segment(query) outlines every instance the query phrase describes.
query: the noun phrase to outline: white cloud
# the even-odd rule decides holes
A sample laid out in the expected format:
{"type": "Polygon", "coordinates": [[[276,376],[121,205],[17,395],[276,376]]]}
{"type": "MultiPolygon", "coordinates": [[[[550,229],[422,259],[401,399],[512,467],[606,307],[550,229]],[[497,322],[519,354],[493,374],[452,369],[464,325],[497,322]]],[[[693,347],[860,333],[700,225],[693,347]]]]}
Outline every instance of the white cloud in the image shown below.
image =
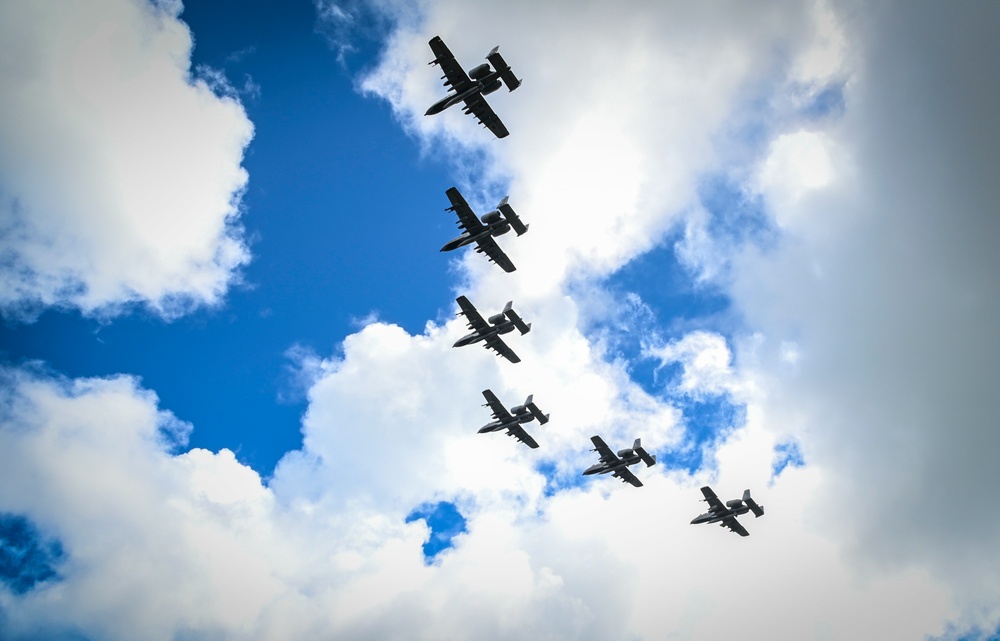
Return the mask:
{"type": "MultiPolygon", "coordinates": [[[[502,13],[460,1],[429,4],[418,33],[402,27],[390,41],[384,60],[363,85],[391,101],[404,125],[428,143],[436,141],[485,150],[492,162],[488,177],[509,178],[511,202],[532,226],[529,234],[509,245],[518,272],[505,280],[504,289],[531,296],[552,295],[569,279],[607,275],[642,251],[652,248],[683,212],[697,205],[698,179],[731,152],[724,128],[736,109],[789,64],[774,53],[779,47],[795,51],[804,45],[817,27],[806,6],[752,7],[741,4],[633,3],[623,6],[596,2],[572,13],[528,3],[509,3],[502,13]],[[514,94],[501,91],[490,96],[491,104],[513,133],[499,142],[456,109],[428,118],[423,111],[443,92],[436,71],[428,70],[428,35],[441,35],[462,65],[474,66],[495,43],[524,83],[514,94]],[[491,20],[477,19],[486,10],[491,20]]],[[[487,277],[482,288],[492,291],[498,279],[487,277]]]]}
{"type": "Polygon", "coordinates": [[[678,387],[678,391],[698,397],[705,395],[717,395],[739,391],[739,385],[735,378],[731,365],[732,355],[724,337],[715,333],[695,330],[682,338],[662,346],[651,346],[645,350],[647,355],[659,359],[662,365],[678,363],[682,366],[682,375],[678,387]]]}
{"type": "MultiPolygon", "coordinates": [[[[948,600],[923,574],[857,577],[839,561],[834,544],[809,521],[808,503],[819,480],[817,471],[790,469],[768,484],[773,439],[753,417],[749,428],[719,448],[720,473],[712,482],[722,495],[739,495],[748,484],[769,512],[746,523],[754,534],[744,541],[714,527],[687,525],[699,509],[697,485],[707,479],[692,479],[655,467],[641,473],[647,486],[639,490],[605,478],[545,497],[539,485],[521,484],[504,497],[470,486],[471,501],[459,499],[469,527],[433,566],[423,564],[421,545],[428,532],[421,521],[405,524],[392,499],[362,503],[345,498],[343,484],[330,483],[309,498],[263,487],[258,476],[225,450],[214,454],[199,449],[173,456],[157,428],[177,426],[176,419],[156,407],[156,398],[127,377],[67,381],[24,370],[6,370],[0,436],[0,511],[22,514],[64,546],[68,559],[59,582],[37,588],[20,598],[0,589],[6,638],[53,637],[69,629],[98,639],[165,639],[181,636],[265,639],[295,637],[389,638],[405,634],[444,639],[525,637],[599,639],[618,634],[633,638],[657,638],[666,633],[689,639],[715,638],[720,613],[737,616],[755,631],[773,638],[802,638],[822,627],[834,638],[856,638],[862,629],[895,630],[907,639],[936,628],[948,600]],[[774,602],[795,605],[773,616],[774,602]],[[918,601],[922,611],[899,616],[918,601]]],[[[357,471],[341,467],[357,459],[379,461],[378,451],[342,449],[327,464],[344,479],[357,471]]],[[[415,491],[403,484],[424,480],[393,468],[393,458],[372,467],[398,484],[401,495],[415,491]]],[[[493,442],[493,456],[514,458],[509,473],[531,476],[526,467],[493,442]]],[[[421,459],[449,479],[447,453],[421,459]]],[[[401,428],[395,436],[404,444],[415,443],[411,432],[401,428]]],[[[489,467],[478,474],[502,484],[489,467]]]]}
{"type": "MultiPolygon", "coordinates": [[[[471,264],[472,287],[521,299],[544,299],[570,281],[606,274],[654,244],[680,215],[690,216],[689,239],[679,247],[703,278],[714,279],[734,295],[734,315],[760,336],[740,342],[740,375],[765,408],[769,430],[782,437],[801,438],[808,469],[821,472],[806,505],[844,556],[844,582],[861,567],[871,578],[927,588],[916,601],[933,613],[900,638],[934,632],[945,615],[967,626],[980,604],[990,627],[997,620],[990,562],[973,569],[999,531],[992,517],[965,522],[974,505],[986,505],[996,479],[986,454],[997,449],[988,426],[997,413],[987,388],[997,340],[995,265],[997,182],[987,175],[997,162],[996,92],[983,81],[999,54],[986,26],[997,16],[913,10],[907,6],[875,11],[851,3],[798,5],[799,13],[737,7],[686,8],[616,7],[614,18],[593,4],[573,16],[535,10],[527,30],[517,7],[487,24],[474,20],[475,7],[439,3],[430,8],[420,34],[401,31],[391,43],[385,64],[366,85],[390,98],[406,124],[421,137],[483,147],[496,162],[491,176],[510,176],[512,198],[533,228],[510,250],[520,270],[508,279],[471,264]],[[519,92],[490,100],[513,134],[506,141],[492,141],[461,114],[421,115],[438,91],[423,67],[427,35],[441,34],[462,62],[471,67],[481,56],[476,43],[500,44],[509,63],[526,79],[519,92]],[[697,200],[697,181],[710,171],[743,181],[748,196],[760,195],[777,226],[775,245],[760,249],[716,236],[697,200]],[[832,113],[809,114],[824,91],[844,91],[843,103],[832,113]],[[953,550],[968,545],[975,551],[956,565],[953,550]],[[608,34],[628,32],[627,43],[608,34]]],[[[878,618],[845,586],[848,620],[829,629],[832,638],[845,638],[878,618]]],[[[684,355],[690,387],[719,385],[720,367],[697,368],[693,352],[684,355]]],[[[866,597],[893,603],[890,590],[866,597]]]]}
{"type": "Polygon", "coordinates": [[[344,341],[342,358],[305,357],[310,383],[303,450],[286,456],[267,487],[227,451],[169,454],[156,426],[178,424],[132,379],[66,381],[18,370],[7,373],[0,440],[0,511],[22,514],[65,545],[69,560],[63,581],[17,597],[0,590],[4,631],[15,638],[41,625],[103,639],[198,637],[241,638],[718,638],[720,621],[739,624],[741,635],[780,639],[923,638],[976,623],[995,628],[997,519],[983,511],[996,484],[993,373],[996,356],[995,220],[985,215],[998,200],[987,167],[996,166],[996,96],[985,82],[997,46],[984,24],[957,15],[804,5],[591,5],[572,13],[514,3],[499,14],[467,2],[429,5],[419,35],[401,27],[368,87],[390,95],[404,122],[427,141],[487,148],[493,161],[489,181],[511,178],[511,197],[533,230],[510,248],[519,272],[503,275],[476,256],[466,257],[469,297],[488,314],[510,299],[534,329],[510,342],[524,362],[511,366],[476,346],[452,349],[463,322],[431,324],[416,337],[386,322],[371,322],[344,341]],[[715,447],[713,468],[690,475],[662,464],[637,471],[646,486],[638,490],[604,477],[573,485],[589,460],[587,437],[600,432],[613,447],[640,435],[648,448],[664,453],[680,440],[678,409],[646,393],[580,331],[581,311],[600,308],[566,283],[604,276],[660,241],[663,232],[685,215],[712,215],[698,204],[698,182],[706,171],[746,177],[746,190],[763,189],[772,215],[788,222],[767,251],[720,241],[702,220],[698,264],[714,266],[747,330],[729,345],[715,333],[695,332],[656,350],[662,359],[683,364],[682,389],[697,393],[739,390],[747,422],[715,447]],[[438,89],[426,77],[426,38],[439,32],[469,67],[496,42],[526,83],[516,94],[490,99],[513,133],[508,141],[491,142],[456,113],[425,120],[421,114],[438,89]],[[799,100],[803,83],[823,83],[843,72],[841,37],[860,47],[843,117],[802,129],[778,108],[756,146],[731,132],[753,97],[771,91],[776,102],[799,100]],[[478,394],[488,386],[510,405],[531,393],[553,421],[532,430],[542,447],[532,452],[501,435],[474,433],[489,417],[478,394]],[[749,487],[768,513],[746,521],[750,538],[689,522],[702,508],[697,487],[708,482],[726,499],[749,487]],[[435,499],[456,501],[469,525],[432,567],[423,564],[424,522],[403,522],[412,507],[435,499]],[[772,476],[776,442],[800,443],[805,462],[772,476]],[[547,487],[538,465],[552,465],[562,488],[547,487]],[[791,171],[796,197],[776,198],[791,171]],[[802,164],[821,148],[830,163],[802,164]]]}
{"type": "Polygon", "coordinates": [[[825,188],[834,180],[835,171],[831,157],[830,142],[825,134],[807,131],[799,131],[777,137],[771,144],[766,160],[762,163],[756,178],[756,189],[766,197],[777,222],[786,228],[791,222],[788,218],[792,211],[803,216],[809,213],[796,206],[798,201],[811,191],[825,188]]]}
{"type": "Polygon", "coordinates": [[[6,315],[29,318],[43,306],[76,307],[88,314],[114,314],[126,303],[142,303],[169,317],[195,306],[216,304],[249,256],[237,223],[239,201],[248,177],[240,164],[253,130],[240,104],[231,97],[218,96],[206,82],[192,79],[190,69],[191,35],[177,16],[181,7],[126,0],[105,0],[85,4],[4,3],[0,10],[2,118],[0,122],[0,271],[0,307],[6,315]]]}

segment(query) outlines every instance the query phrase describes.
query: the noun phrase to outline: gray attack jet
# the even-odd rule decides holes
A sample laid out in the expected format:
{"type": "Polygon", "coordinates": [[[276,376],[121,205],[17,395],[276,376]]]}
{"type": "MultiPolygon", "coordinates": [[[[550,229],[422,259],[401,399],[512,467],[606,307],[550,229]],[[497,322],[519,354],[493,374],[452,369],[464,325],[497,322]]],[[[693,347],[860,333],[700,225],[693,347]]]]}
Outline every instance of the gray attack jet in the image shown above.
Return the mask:
{"type": "Polygon", "coordinates": [[[642,487],[642,483],[627,467],[641,461],[645,462],[648,468],[656,463],[655,455],[648,454],[641,446],[641,439],[637,438],[632,447],[620,450],[615,454],[599,436],[595,435],[591,439],[595,447],[592,451],[598,452],[600,456],[600,462],[591,466],[584,471],[582,475],[601,474],[612,472],[614,476],[637,487],[642,487]]]}
{"type": "Polygon", "coordinates": [[[528,226],[522,223],[508,203],[508,198],[504,197],[494,210],[478,218],[459,191],[453,187],[445,191],[452,204],[446,211],[455,211],[458,217],[458,226],[463,230],[462,234],[445,244],[440,251],[447,252],[472,243],[477,243],[476,251],[485,254],[490,261],[497,264],[508,273],[515,271],[516,267],[493,238],[502,235],[513,229],[519,237],[528,231],[528,226]]]}
{"type": "Polygon", "coordinates": [[[742,499],[729,500],[724,505],[714,492],[708,485],[700,489],[709,505],[709,511],[700,515],[691,521],[691,524],[712,523],[719,523],[721,527],[726,527],[744,537],[749,536],[749,532],[737,521],[736,517],[751,511],[757,518],[764,514],[763,506],[758,505],[751,497],[749,488],[744,491],[742,499]]]}
{"type": "Polygon", "coordinates": [[[541,426],[549,421],[549,415],[543,414],[533,402],[533,395],[528,396],[523,405],[512,407],[509,412],[489,388],[482,392],[487,401],[484,406],[489,407],[495,420],[479,429],[479,434],[507,429],[508,435],[532,448],[538,448],[538,443],[520,426],[537,419],[541,426]]]}
{"type": "Polygon", "coordinates": [[[494,47],[485,59],[489,61],[472,68],[467,75],[440,37],[436,36],[428,42],[436,58],[428,64],[439,64],[444,74],[445,86],[450,87],[451,92],[428,109],[425,115],[434,115],[449,107],[464,101],[465,105],[464,112],[475,116],[479,122],[491,130],[498,139],[508,136],[509,132],[483,96],[496,92],[504,83],[511,92],[522,84],[498,52],[498,47],[494,47]]]}
{"type": "Polygon", "coordinates": [[[523,335],[530,331],[531,324],[523,321],[512,308],[512,302],[508,302],[501,313],[489,317],[488,322],[483,318],[469,300],[464,296],[460,296],[456,299],[461,309],[458,315],[465,315],[468,321],[468,327],[474,331],[455,342],[454,347],[459,347],[483,341],[486,349],[492,349],[511,362],[515,363],[520,362],[520,358],[505,344],[500,335],[511,332],[516,328],[523,335]]]}

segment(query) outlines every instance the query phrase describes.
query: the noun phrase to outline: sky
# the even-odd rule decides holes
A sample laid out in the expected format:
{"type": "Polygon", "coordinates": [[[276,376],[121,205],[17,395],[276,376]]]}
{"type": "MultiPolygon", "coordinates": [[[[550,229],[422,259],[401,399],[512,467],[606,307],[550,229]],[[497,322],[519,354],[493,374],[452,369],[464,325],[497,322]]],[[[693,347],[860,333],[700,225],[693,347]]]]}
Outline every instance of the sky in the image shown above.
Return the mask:
{"type": "Polygon", "coordinates": [[[450,0],[269,2],[96,0],[84,5],[0,0],[0,629],[3,640],[446,639],[717,640],[721,629],[747,638],[978,641],[1000,638],[1000,515],[989,509],[997,486],[1000,232],[1000,89],[997,84],[999,5],[852,1],[504,3],[450,0]],[[477,66],[496,45],[523,85],[487,98],[512,134],[500,141],[457,108],[427,118],[425,109],[445,93],[426,41],[441,36],[465,69],[477,66]],[[445,191],[455,185],[481,214],[506,197],[530,230],[498,241],[519,269],[509,275],[472,250],[438,252],[456,232],[445,191]],[[451,347],[467,330],[454,301],[462,294],[490,316],[511,301],[532,332],[507,338],[523,361],[511,364],[476,346],[451,347]],[[480,392],[489,387],[509,407],[530,395],[551,421],[527,426],[539,449],[476,430],[491,419],[480,392]],[[644,487],[580,473],[595,461],[593,434],[620,450],[639,438],[659,462],[632,468],[644,487]],[[704,484],[728,501],[749,488],[766,515],[740,517],[751,536],[694,524],[704,484]]]}

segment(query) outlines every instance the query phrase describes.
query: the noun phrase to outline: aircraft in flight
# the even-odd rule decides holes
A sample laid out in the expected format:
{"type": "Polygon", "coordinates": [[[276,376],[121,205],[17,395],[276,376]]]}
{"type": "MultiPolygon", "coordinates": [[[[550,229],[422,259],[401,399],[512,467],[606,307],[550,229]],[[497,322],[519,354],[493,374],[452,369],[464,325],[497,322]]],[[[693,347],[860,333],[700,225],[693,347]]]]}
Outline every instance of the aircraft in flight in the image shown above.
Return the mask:
{"type": "Polygon", "coordinates": [[[533,395],[528,396],[523,405],[512,407],[509,412],[489,388],[482,392],[487,402],[484,406],[490,407],[495,420],[479,429],[479,434],[506,429],[509,435],[532,448],[538,448],[537,442],[520,426],[537,419],[541,426],[549,421],[549,415],[543,414],[533,402],[533,395]]]}
{"type": "Polygon", "coordinates": [[[531,324],[523,321],[512,308],[512,302],[508,302],[501,313],[489,317],[489,323],[481,316],[475,307],[465,296],[460,296],[456,299],[461,309],[458,315],[465,315],[468,321],[468,327],[474,331],[465,336],[455,343],[453,347],[459,347],[483,341],[487,349],[492,349],[511,362],[515,363],[520,362],[520,358],[505,344],[500,335],[511,332],[516,328],[523,335],[530,331],[531,324]]]}
{"type": "Polygon", "coordinates": [[[427,64],[439,64],[444,72],[445,87],[451,87],[451,92],[428,109],[425,115],[434,115],[455,104],[465,101],[464,112],[475,116],[479,122],[491,130],[498,139],[508,136],[509,132],[496,114],[483,97],[495,91],[504,83],[511,92],[522,84],[498,52],[498,47],[494,47],[486,57],[488,61],[473,68],[466,74],[453,55],[440,37],[436,36],[428,42],[436,58],[427,64]]]}
{"type": "Polygon", "coordinates": [[[645,462],[648,468],[656,463],[655,456],[647,453],[641,446],[641,439],[637,438],[632,447],[620,450],[615,454],[599,436],[595,435],[591,439],[595,447],[592,451],[598,452],[600,456],[600,462],[591,466],[584,471],[582,475],[601,474],[612,472],[614,476],[637,487],[642,487],[642,483],[627,467],[641,461],[645,462]]]}
{"type": "Polygon", "coordinates": [[[726,527],[744,537],[749,536],[749,532],[737,521],[736,517],[749,511],[757,517],[764,515],[764,507],[759,505],[751,498],[750,489],[744,491],[742,499],[729,500],[724,505],[714,492],[708,485],[701,488],[705,501],[709,503],[709,511],[700,515],[691,521],[691,524],[712,523],[719,522],[721,527],[726,527]]]}
{"type": "Polygon", "coordinates": [[[528,226],[522,223],[508,203],[508,198],[504,197],[494,210],[478,218],[459,191],[453,187],[445,191],[452,204],[446,211],[455,211],[458,217],[458,226],[464,230],[462,234],[445,244],[440,251],[450,251],[475,242],[477,252],[486,254],[490,261],[497,264],[508,273],[515,271],[516,267],[495,241],[493,237],[505,234],[513,228],[518,237],[527,232],[528,226]]]}

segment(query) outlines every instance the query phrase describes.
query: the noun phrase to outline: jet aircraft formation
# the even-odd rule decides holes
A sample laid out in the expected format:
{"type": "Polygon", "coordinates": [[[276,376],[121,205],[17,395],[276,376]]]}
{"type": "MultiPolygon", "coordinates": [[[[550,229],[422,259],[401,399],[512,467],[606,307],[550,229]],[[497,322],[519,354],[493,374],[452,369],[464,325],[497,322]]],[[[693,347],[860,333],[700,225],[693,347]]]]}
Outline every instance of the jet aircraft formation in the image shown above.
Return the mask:
{"type": "MultiPolygon", "coordinates": [[[[435,115],[450,107],[465,102],[464,113],[472,115],[498,138],[506,138],[510,133],[484,97],[505,85],[510,93],[522,85],[495,46],[486,57],[487,61],[465,72],[441,38],[435,35],[428,43],[435,57],[429,64],[441,66],[445,86],[450,88],[449,93],[431,106],[424,115],[435,115]]],[[[456,213],[461,234],[444,245],[440,250],[445,253],[474,243],[477,250],[509,274],[517,268],[495,239],[513,229],[518,237],[529,231],[504,197],[494,210],[478,217],[457,188],[451,187],[445,192],[452,205],[445,210],[456,213]]],[[[471,332],[457,341],[454,348],[479,342],[513,364],[522,360],[501,337],[517,330],[522,336],[532,329],[513,309],[511,301],[498,313],[485,319],[465,295],[458,297],[459,315],[465,316],[471,332]]],[[[507,434],[534,450],[540,445],[522,426],[537,420],[539,426],[548,423],[549,415],[541,412],[529,394],[523,404],[507,409],[489,388],[482,392],[494,420],[479,429],[479,434],[505,430],[507,434]]],[[[648,467],[656,464],[656,458],[642,447],[640,438],[636,438],[632,446],[614,452],[598,434],[590,438],[600,460],[581,473],[587,475],[608,473],[624,482],[640,488],[643,484],[629,467],[643,461],[648,467]]],[[[764,511],[745,490],[742,498],[722,503],[708,486],[701,489],[710,510],[692,520],[691,524],[718,523],[743,536],[750,534],[735,518],[751,510],[758,518],[764,511]]]]}

